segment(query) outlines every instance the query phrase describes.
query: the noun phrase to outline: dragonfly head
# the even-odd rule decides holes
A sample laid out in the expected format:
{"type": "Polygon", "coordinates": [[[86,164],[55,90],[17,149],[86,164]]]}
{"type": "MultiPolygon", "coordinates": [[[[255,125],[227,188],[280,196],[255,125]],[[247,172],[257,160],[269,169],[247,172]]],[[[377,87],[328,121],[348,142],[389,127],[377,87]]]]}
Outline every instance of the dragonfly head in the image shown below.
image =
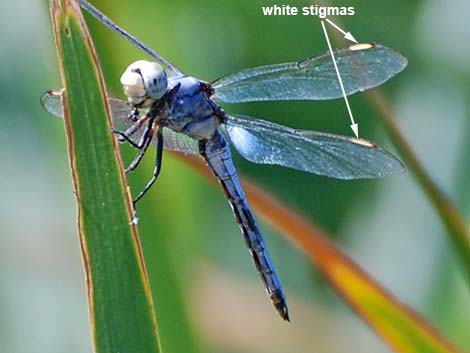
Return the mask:
{"type": "Polygon", "coordinates": [[[165,71],[159,63],[142,60],[138,60],[129,65],[121,76],[120,81],[123,87],[124,92],[128,98],[129,103],[133,106],[144,107],[151,105],[155,101],[163,97],[167,88],[167,76],[165,71]]]}

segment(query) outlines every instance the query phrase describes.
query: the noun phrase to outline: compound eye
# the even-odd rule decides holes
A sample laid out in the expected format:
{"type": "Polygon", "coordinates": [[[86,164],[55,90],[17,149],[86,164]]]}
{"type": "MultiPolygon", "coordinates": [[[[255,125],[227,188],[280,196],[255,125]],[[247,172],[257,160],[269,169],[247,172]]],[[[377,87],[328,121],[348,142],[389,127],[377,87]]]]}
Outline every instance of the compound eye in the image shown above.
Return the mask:
{"type": "Polygon", "coordinates": [[[143,60],[139,60],[129,65],[121,76],[120,80],[124,90],[124,92],[128,98],[129,103],[135,106],[148,106],[156,100],[161,98],[165,94],[167,87],[167,78],[166,73],[162,66],[155,62],[151,62],[143,60]]]}

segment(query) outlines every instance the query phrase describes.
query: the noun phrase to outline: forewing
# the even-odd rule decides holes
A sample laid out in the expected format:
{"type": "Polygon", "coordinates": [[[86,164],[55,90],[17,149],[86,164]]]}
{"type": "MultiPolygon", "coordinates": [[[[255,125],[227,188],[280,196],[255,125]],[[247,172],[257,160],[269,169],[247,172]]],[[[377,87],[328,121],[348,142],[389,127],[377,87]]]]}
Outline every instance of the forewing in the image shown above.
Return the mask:
{"type": "MultiPolygon", "coordinates": [[[[43,108],[49,113],[59,118],[63,118],[63,109],[61,100],[62,96],[63,89],[59,89],[57,90],[51,90],[46,92],[41,96],[40,101],[43,108]]],[[[113,120],[119,122],[129,120],[128,115],[131,109],[127,102],[116,98],[110,97],[109,102],[112,112],[113,120]]]]}
{"type": "MultiPolygon", "coordinates": [[[[183,134],[177,133],[165,128],[163,130],[164,148],[168,150],[189,154],[199,154],[198,142],[183,134]]],[[[131,108],[130,107],[127,102],[116,98],[110,97],[109,102],[112,112],[115,130],[123,131],[133,123],[128,117],[131,108]]],[[[43,94],[40,100],[41,104],[45,110],[56,117],[63,118],[63,109],[61,99],[62,90],[52,90],[43,94]]],[[[133,141],[138,141],[142,135],[143,131],[143,127],[132,136],[133,141]]],[[[151,143],[155,145],[155,140],[151,143]]]]}
{"type": "MultiPolygon", "coordinates": [[[[224,77],[216,81],[212,85],[215,90],[214,99],[228,103],[234,103],[256,101],[285,100],[324,100],[340,98],[342,93],[330,53],[295,62],[258,67],[242,70],[224,77]]],[[[334,52],[339,71],[343,82],[346,94],[349,95],[381,85],[406,67],[407,61],[400,53],[379,44],[363,43],[335,50],[334,52]]]]}
{"type": "Polygon", "coordinates": [[[248,160],[256,163],[277,165],[338,179],[353,179],[376,178],[391,174],[404,172],[404,165],[393,155],[387,151],[366,140],[304,130],[297,130],[262,120],[243,116],[230,116],[226,123],[226,130],[233,144],[240,154],[248,160]]]}

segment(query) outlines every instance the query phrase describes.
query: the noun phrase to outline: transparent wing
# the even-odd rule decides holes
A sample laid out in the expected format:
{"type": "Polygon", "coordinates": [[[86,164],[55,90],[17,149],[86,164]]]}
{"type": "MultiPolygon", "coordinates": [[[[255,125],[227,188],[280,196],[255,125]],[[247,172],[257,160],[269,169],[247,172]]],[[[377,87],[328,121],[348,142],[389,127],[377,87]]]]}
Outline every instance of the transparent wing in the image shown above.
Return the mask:
{"type": "MultiPolygon", "coordinates": [[[[215,99],[229,103],[276,100],[324,100],[340,98],[342,94],[334,66],[329,52],[325,54],[300,61],[252,68],[233,73],[215,81],[212,85],[215,90],[215,99]]],[[[335,56],[337,63],[347,95],[366,90],[380,85],[404,69],[407,64],[407,59],[397,52],[387,47],[378,44],[364,43],[335,50],[335,56]]]]}
{"type": "MultiPolygon", "coordinates": [[[[198,142],[183,134],[177,133],[166,128],[163,131],[164,148],[168,150],[189,154],[199,154],[198,142]]],[[[128,117],[130,110],[130,108],[127,102],[119,99],[110,97],[109,102],[112,112],[114,124],[114,128],[119,131],[123,131],[133,123],[128,117]]],[[[40,100],[41,104],[46,111],[59,118],[63,118],[63,109],[61,99],[62,90],[53,90],[43,94],[40,100]]],[[[139,140],[143,132],[143,127],[132,136],[135,142],[139,140]]],[[[151,143],[155,144],[156,140],[151,143]]]]}
{"type": "Polygon", "coordinates": [[[321,175],[339,179],[357,179],[382,177],[389,174],[404,172],[404,166],[396,157],[387,151],[366,140],[304,130],[297,130],[262,120],[243,116],[229,116],[225,126],[227,132],[234,146],[243,157],[252,162],[264,164],[273,164],[321,175]]]}
{"type": "Polygon", "coordinates": [[[40,101],[42,107],[46,111],[56,117],[63,118],[63,108],[61,100],[62,96],[62,90],[51,90],[46,92],[41,96],[40,101]]]}

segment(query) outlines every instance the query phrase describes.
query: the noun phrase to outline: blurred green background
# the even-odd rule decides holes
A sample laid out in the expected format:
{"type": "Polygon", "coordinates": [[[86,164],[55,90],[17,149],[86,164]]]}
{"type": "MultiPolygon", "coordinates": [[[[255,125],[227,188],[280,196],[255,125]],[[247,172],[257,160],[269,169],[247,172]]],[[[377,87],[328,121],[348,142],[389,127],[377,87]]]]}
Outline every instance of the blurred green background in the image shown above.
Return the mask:
{"type": "MultiPolygon", "coordinates": [[[[262,231],[285,287],[291,309],[292,324],[286,324],[277,317],[255,271],[241,235],[221,191],[207,183],[182,162],[167,154],[158,184],[139,205],[139,227],[157,309],[157,318],[167,323],[160,329],[165,352],[186,352],[189,345],[202,352],[351,352],[386,352],[391,351],[346,306],[292,245],[261,222],[262,231]],[[180,335],[182,339],[165,342],[166,337],[180,335]]],[[[39,106],[39,97],[45,90],[61,86],[47,1],[25,1],[0,3],[1,42],[0,182],[3,191],[0,206],[0,351],[5,352],[91,352],[86,300],[76,226],[76,214],[62,122],[47,115],[39,106]]],[[[271,166],[254,165],[235,156],[240,173],[259,183],[332,235],[336,243],[401,300],[417,310],[449,339],[464,349],[470,349],[470,297],[456,256],[441,223],[410,173],[371,181],[337,181],[271,166]]],[[[396,121],[432,177],[470,220],[469,162],[470,140],[470,28],[467,17],[470,7],[467,0],[387,1],[336,2],[341,6],[356,6],[356,16],[341,19],[359,41],[377,41],[398,50],[410,59],[407,70],[382,87],[391,102],[396,121]]],[[[272,1],[234,0],[124,1],[116,2],[94,1],[97,7],[187,73],[209,81],[237,69],[304,58],[327,50],[318,17],[262,17],[261,7],[277,3],[272,1]]],[[[257,116],[294,127],[352,135],[343,100],[328,102],[282,102],[225,106],[227,110],[257,116]]],[[[87,16],[110,92],[122,98],[118,77],[130,62],[146,56],[87,16]]],[[[379,118],[362,94],[349,99],[362,136],[394,151],[379,118]]],[[[154,157],[147,157],[145,166],[129,177],[132,189],[136,194],[150,175],[154,157]]],[[[129,162],[133,151],[123,147],[124,158],[129,162]]],[[[309,2],[289,3],[305,7],[309,2]]]]}

